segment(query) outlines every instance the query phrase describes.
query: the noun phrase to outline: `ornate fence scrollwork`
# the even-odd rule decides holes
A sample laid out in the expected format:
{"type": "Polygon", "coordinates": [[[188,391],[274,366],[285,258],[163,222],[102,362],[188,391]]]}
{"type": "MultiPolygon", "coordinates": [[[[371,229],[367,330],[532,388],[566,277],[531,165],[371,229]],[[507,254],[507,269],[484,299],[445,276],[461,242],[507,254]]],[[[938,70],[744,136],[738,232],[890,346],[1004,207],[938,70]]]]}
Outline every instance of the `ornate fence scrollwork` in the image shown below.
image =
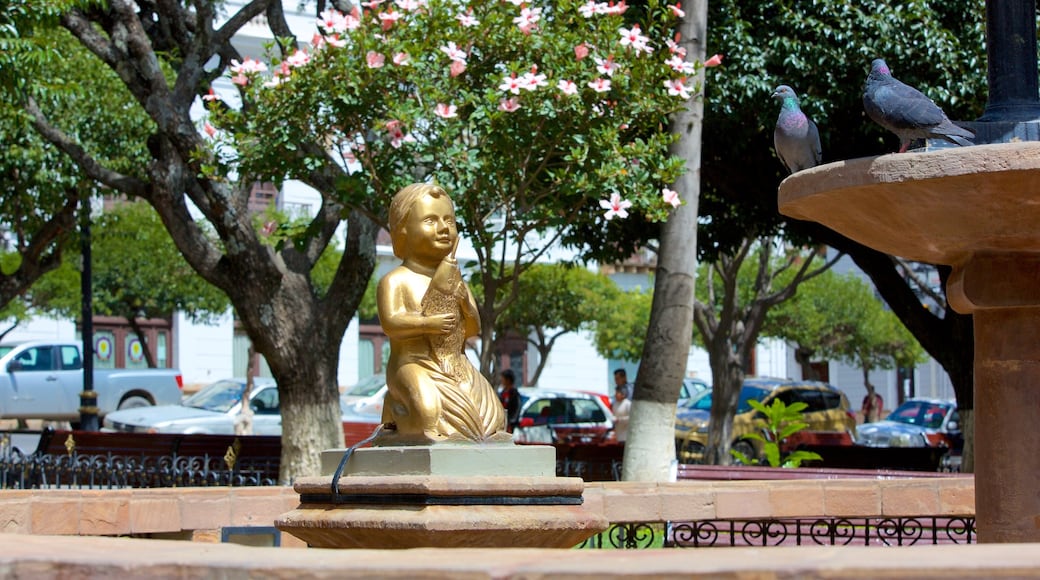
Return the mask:
{"type": "Polygon", "coordinates": [[[701,521],[617,524],[582,544],[581,548],[637,549],[651,547],[666,547],[683,548],[753,546],[758,547],[809,545],[907,546],[925,544],[970,544],[975,542],[975,518],[968,516],[945,517],[931,516],[896,518],[816,518],[794,519],[706,520],[701,521]]]}

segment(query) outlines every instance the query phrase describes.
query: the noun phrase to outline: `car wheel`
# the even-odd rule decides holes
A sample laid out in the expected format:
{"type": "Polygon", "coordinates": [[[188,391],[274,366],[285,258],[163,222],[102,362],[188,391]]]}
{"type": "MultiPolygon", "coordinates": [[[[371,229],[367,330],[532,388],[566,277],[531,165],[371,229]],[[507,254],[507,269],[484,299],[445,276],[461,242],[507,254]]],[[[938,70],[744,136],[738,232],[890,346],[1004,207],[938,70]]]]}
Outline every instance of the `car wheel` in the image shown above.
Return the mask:
{"type": "Polygon", "coordinates": [[[740,453],[751,460],[752,464],[756,465],[759,463],[759,459],[753,445],[749,441],[742,440],[734,443],[731,448],[734,451],[740,453]]]}
{"type": "Polygon", "coordinates": [[[146,398],[139,396],[130,396],[121,401],[118,407],[119,410],[138,408],[152,406],[152,403],[146,398]]]}

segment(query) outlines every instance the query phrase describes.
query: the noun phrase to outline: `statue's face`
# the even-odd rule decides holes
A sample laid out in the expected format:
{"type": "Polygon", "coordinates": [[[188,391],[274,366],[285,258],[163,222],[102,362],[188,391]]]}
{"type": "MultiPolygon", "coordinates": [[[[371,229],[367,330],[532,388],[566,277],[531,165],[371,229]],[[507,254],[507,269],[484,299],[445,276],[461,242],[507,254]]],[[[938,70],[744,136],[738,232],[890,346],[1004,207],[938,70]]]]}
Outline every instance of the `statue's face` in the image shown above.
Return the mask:
{"type": "Polygon", "coordinates": [[[452,204],[446,196],[436,197],[426,195],[415,202],[408,217],[404,230],[409,254],[415,260],[425,262],[440,262],[449,254],[457,237],[457,229],[452,204]]]}

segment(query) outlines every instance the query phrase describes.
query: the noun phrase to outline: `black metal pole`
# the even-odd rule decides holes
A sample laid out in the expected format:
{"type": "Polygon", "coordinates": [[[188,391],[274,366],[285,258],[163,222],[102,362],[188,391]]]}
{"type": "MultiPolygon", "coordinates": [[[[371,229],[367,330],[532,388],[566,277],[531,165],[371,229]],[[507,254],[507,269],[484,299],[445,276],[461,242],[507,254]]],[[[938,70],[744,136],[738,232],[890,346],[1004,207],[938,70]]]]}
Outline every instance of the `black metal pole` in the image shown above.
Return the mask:
{"type": "Polygon", "coordinates": [[[83,389],[80,396],[80,429],[87,431],[98,431],[100,427],[98,415],[97,394],[94,390],[93,371],[94,366],[92,288],[90,213],[90,199],[88,195],[84,195],[79,202],[80,236],[82,260],[81,280],[82,322],[82,345],[83,389]]]}
{"type": "Polygon", "coordinates": [[[991,122],[1013,122],[1040,120],[1040,86],[1038,82],[1037,38],[1036,25],[1036,0],[986,0],[986,37],[988,68],[989,99],[983,115],[978,121],[991,122]]]}

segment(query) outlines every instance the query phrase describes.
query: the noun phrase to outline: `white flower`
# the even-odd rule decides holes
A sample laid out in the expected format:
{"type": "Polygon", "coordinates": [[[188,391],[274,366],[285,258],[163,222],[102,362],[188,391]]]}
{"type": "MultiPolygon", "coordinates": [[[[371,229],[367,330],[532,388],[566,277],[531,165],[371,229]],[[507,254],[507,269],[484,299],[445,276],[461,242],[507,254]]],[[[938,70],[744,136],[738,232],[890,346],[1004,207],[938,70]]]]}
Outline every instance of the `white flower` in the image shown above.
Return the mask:
{"type": "Polygon", "coordinates": [[[607,92],[611,91],[611,81],[608,79],[598,78],[594,80],[589,82],[587,85],[595,91],[600,93],[607,92]]]}
{"type": "Polygon", "coordinates": [[[577,93],[577,85],[573,81],[567,80],[561,80],[557,83],[557,87],[564,95],[573,95],[577,93]]]}
{"type": "Polygon", "coordinates": [[[611,196],[609,200],[599,200],[599,204],[602,208],[607,210],[604,215],[606,220],[612,220],[615,216],[623,219],[628,217],[627,209],[631,207],[632,203],[621,198],[620,194],[614,192],[611,196]]]}
{"type": "Polygon", "coordinates": [[[684,85],[684,79],[676,79],[663,82],[670,96],[678,96],[683,99],[689,99],[691,96],[689,92],[690,88],[684,85]]]}

